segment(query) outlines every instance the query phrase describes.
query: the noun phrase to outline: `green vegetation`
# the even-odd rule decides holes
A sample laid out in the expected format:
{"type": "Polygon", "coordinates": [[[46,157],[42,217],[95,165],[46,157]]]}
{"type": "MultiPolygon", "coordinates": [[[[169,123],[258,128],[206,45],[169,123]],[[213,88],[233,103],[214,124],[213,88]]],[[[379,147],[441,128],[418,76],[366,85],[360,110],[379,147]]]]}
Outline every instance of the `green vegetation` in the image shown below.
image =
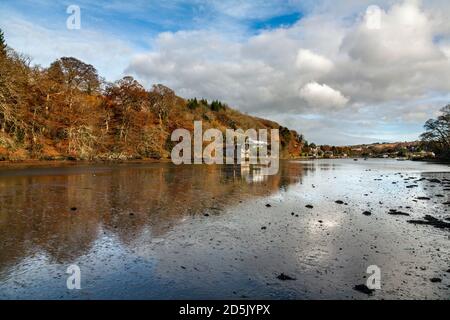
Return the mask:
{"type": "Polygon", "coordinates": [[[4,36],[4,34],[0,28],[0,55],[5,56],[6,54],[7,47],[6,42],[4,36]]]}

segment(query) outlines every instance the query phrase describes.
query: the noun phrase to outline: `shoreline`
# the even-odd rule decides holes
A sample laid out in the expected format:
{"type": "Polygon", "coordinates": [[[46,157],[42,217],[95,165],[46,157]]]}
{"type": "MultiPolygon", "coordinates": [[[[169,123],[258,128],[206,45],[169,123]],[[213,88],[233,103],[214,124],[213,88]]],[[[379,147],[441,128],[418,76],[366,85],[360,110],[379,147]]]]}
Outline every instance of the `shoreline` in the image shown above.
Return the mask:
{"type": "MultiPolygon", "coordinates": [[[[67,159],[61,160],[42,160],[38,159],[18,160],[6,160],[0,161],[0,168],[10,168],[22,166],[41,167],[59,165],[86,165],[109,164],[134,164],[157,163],[171,163],[171,159],[156,159],[147,158],[143,159],[115,160],[71,160],[67,159]]],[[[323,160],[353,160],[357,161],[361,160],[378,159],[383,160],[379,158],[347,157],[347,158],[340,157],[328,158],[308,158],[303,157],[299,158],[280,158],[279,161],[300,161],[323,160]]],[[[405,159],[401,161],[423,162],[437,164],[450,165],[450,159],[405,159]]],[[[393,158],[388,158],[391,160],[395,160],[400,161],[399,159],[393,158]]]]}

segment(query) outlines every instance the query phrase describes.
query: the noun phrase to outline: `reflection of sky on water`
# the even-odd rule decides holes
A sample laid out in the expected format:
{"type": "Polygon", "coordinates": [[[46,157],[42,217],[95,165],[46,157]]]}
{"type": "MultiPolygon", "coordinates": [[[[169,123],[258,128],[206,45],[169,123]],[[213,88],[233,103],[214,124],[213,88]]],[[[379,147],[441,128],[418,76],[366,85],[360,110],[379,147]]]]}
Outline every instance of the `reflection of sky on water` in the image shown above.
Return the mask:
{"type": "MultiPolygon", "coordinates": [[[[438,186],[432,187],[425,181],[418,182],[418,188],[406,190],[404,178],[427,176],[427,172],[449,171],[447,166],[385,160],[327,160],[329,161],[283,162],[278,175],[261,177],[258,170],[236,166],[188,166],[176,167],[170,164],[148,164],[106,165],[0,170],[0,297],[57,298],[237,298],[245,296],[259,298],[317,298],[350,297],[355,294],[351,288],[363,275],[368,263],[381,265],[388,285],[383,297],[398,297],[402,294],[411,297],[443,297],[444,292],[423,283],[423,279],[444,267],[450,252],[442,230],[415,227],[396,217],[386,216],[388,208],[414,206],[410,213],[419,218],[429,212],[445,212],[439,199],[426,203],[414,203],[413,199],[420,195],[442,192],[438,186]],[[81,292],[65,291],[65,269],[72,263],[79,264],[84,275],[81,292]],[[417,273],[415,265],[429,265],[429,274],[405,279],[405,273],[417,273]],[[296,282],[280,283],[274,278],[280,271],[298,277],[296,282]],[[440,247],[440,257],[429,252],[436,246],[440,247]],[[371,218],[361,215],[363,210],[373,211],[371,218]],[[334,203],[338,199],[347,202],[347,206],[334,203]],[[313,209],[304,208],[308,204],[314,205],[313,209]],[[413,291],[415,285],[422,289],[413,291]]],[[[448,172],[437,174],[448,177],[448,172]]]]}

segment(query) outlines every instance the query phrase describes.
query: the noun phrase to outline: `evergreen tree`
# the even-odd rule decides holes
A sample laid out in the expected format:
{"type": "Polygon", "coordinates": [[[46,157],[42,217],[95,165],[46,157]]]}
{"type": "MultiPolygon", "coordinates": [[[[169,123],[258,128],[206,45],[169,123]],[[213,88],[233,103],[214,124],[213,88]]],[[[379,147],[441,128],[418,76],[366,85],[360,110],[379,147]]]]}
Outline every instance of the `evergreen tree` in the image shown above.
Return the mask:
{"type": "Polygon", "coordinates": [[[2,30],[0,28],[0,55],[1,55],[5,56],[6,54],[6,49],[7,47],[6,42],[4,38],[4,34],[2,30]]]}

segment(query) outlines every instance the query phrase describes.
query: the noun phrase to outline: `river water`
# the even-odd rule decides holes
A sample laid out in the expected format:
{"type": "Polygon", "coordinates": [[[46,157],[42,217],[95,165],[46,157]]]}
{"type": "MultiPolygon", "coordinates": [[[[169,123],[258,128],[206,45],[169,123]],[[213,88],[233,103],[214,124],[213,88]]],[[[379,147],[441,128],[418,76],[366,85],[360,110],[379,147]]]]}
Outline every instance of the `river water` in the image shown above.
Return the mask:
{"type": "Polygon", "coordinates": [[[178,166],[168,163],[99,164],[51,164],[37,167],[22,165],[0,167],[0,299],[319,299],[450,299],[450,229],[407,222],[429,215],[447,222],[450,215],[450,167],[446,165],[378,159],[361,160],[338,159],[334,160],[283,161],[276,176],[260,176],[257,170],[230,166],[212,166],[202,165],[178,166]],[[355,285],[367,283],[369,265],[379,267],[381,288],[370,295],[353,290],[355,285]],[[77,265],[81,272],[81,290],[68,290],[66,269],[71,265],[77,265]],[[387,214],[392,208],[410,215],[406,216],[387,214]],[[276,277],[282,273],[296,280],[283,281],[276,277]]]}

